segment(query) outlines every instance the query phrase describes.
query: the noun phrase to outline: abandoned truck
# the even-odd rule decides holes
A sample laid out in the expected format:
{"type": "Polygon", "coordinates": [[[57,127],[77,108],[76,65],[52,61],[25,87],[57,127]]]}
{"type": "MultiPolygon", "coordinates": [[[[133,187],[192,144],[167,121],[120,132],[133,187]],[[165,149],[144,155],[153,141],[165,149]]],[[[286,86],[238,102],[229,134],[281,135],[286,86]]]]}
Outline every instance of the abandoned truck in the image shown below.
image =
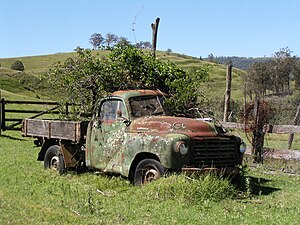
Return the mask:
{"type": "Polygon", "coordinates": [[[62,173],[67,169],[85,168],[110,173],[116,173],[128,178],[133,184],[144,184],[160,177],[167,171],[181,171],[192,172],[215,171],[230,174],[238,174],[243,157],[246,147],[243,141],[238,137],[225,133],[223,129],[216,124],[197,119],[169,116],[164,104],[166,95],[160,91],[148,90],[133,90],[129,91],[118,91],[99,101],[90,122],[60,121],[33,119],[24,119],[22,130],[24,136],[36,137],[42,140],[41,149],[38,156],[38,160],[43,161],[45,169],[52,168],[62,173]]]}

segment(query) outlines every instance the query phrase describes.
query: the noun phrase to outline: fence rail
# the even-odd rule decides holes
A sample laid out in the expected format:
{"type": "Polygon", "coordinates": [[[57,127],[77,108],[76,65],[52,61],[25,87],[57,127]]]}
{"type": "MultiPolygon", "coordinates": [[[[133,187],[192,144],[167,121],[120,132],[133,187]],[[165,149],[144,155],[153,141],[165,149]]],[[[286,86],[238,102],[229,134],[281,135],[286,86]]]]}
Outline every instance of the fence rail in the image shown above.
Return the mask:
{"type": "MultiPolygon", "coordinates": [[[[32,119],[47,114],[60,114],[57,110],[60,105],[61,107],[61,104],[57,102],[45,101],[13,101],[2,98],[0,102],[0,135],[1,133],[1,129],[2,131],[9,130],[19,130],[21,129],[17,126],[22,123],[23,118],[8,117],[8,112],[11,117],[14,114],[36,114],[30,117],[26,116],[24,117],[32,119]],[[22,109],[10,109],[5,106],[9,105],[13,105],[11,104],[18,105],[27,105],[54,106],[49,109],[42,110],[22,109]],[[14,123],[10,123],[9,126],[7,122],[16,122],[14,123]]],[[[68,108],[69,104],[67,103],[66,103],[65,108],[65,112],[66,114],[70,113],[68,108]]]]}
{"type": "MultiPolygon", "coordinates": [[[[267,125],[264,127],[264,131],[267,133],[284,134],[288,134],[295,133],[300,134],[300,126],[288,125],[267,125]]],[[[229,122],[221,122],[222,126],[226,127],[224,128],[240,129],[245,130],[245,126],[244,124],[229,122]]]]}

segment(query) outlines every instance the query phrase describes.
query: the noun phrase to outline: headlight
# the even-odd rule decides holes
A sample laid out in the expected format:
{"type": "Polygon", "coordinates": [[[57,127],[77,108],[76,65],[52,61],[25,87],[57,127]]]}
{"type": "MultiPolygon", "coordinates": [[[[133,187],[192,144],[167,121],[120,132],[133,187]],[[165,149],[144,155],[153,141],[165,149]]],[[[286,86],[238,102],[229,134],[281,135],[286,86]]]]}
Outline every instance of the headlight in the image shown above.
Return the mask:
{"type": "Polygon", "coordinates": [[[182,141],[178,142],[177,142],[175,146],[175,151],[180,153],[182,155],[186,155],[188,152],[188,147],[186,143],[182,141]]]}
{"type": "Polygon", "coordinates": [[[243,155],[245,153],[246,149],[247,148],[245,143],[242,141],[240,147],[240,151],[243,155]]]}

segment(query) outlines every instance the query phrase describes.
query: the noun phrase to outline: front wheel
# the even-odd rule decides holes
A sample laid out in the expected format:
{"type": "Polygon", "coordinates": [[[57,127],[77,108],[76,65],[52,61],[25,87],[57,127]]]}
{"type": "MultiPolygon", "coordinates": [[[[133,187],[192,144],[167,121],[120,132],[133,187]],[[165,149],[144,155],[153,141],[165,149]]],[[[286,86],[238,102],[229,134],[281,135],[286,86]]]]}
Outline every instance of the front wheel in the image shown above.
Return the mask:
{"type": "Polygon", "coordinates": [[[163,176],[165,172],[165,169],[161,163],[156,160],[152,159],[145,159],[141,161],[140,161],[135,171],[134,178],[134,184],[137,185],[146,184],[163,176]]]}
{"type": "Polygon", "coordinates": [[[47,149],[44,160],[44,168],[47,169],[51,169],[56,171],[60,173],[58,174],[63,174],[65,171],[65,165],[64,160],[62,155],[60,146],[56,145],[52,145],[54,146],[51,146],[47,149]]]}

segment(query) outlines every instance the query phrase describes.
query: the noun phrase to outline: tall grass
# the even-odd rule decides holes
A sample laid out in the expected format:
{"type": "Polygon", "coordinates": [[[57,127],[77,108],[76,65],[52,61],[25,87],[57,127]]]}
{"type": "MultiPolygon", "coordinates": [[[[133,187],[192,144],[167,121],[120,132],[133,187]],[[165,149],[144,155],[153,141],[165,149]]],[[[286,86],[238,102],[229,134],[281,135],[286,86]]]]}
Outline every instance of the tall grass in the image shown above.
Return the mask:
{"type": "MultiPolygon", "coordinates": [[[[20,133],[11,131],[5,131],[0,138],[0,224],[110,224],[295,224],[299,223],[300,199],[298,192],[300,188],[300,179],[298,175],[287,175],[277,170],[268,171],[265,165],[249,169],[246,175],[245,189],[242,193],[238,190],[227,180],[212,176],[189,177],[184,175],[172,175],[144,186],[138,187],[133,186],[124,178],[117,176],[91,172],[80,174],[70,172],[65,175],[60,176],[53,171],[45,171],[41,162],[35,161],[40,148],[34,147],[31,139],[21,137],[20,133]]],[[[289,164],[280,164],[286,168],[289,164]]]]}

